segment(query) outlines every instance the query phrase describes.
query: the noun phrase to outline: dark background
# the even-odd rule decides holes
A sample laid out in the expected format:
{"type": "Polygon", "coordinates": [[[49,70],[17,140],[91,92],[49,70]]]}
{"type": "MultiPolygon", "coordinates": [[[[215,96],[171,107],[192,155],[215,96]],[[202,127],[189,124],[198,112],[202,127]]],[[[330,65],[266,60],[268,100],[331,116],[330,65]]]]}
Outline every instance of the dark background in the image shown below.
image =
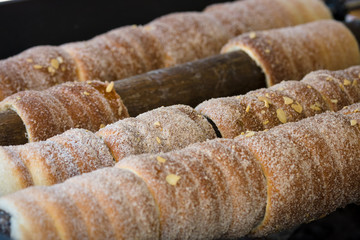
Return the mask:
{"type": "Polygon", "coordinates": [[[139,0],[100,0],[96,1],[92,0],[87,1],[67,0],[12,0],[14,1],[0,3],[0,59],[14,55],[30,47],[38,45],[57,45],[68,42],[82,40],[86,40],[94,36],[123,25],[142,24],[148,23],[155,18],[171,12],[180,11],[202,11],[208,4],[219,2],[226,2],[223,0],[182,0],[176,1],[172,0],[153,0],[149,1],[139,0]]]}

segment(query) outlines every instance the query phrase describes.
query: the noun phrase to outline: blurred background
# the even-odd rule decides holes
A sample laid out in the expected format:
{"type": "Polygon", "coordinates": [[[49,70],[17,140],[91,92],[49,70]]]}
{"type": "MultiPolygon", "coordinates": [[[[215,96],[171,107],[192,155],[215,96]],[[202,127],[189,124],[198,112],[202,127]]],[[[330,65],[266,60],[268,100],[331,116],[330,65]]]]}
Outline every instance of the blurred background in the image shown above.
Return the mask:
{"type": "Polygon", "coordinates": [[[144,24],[149,22],[155,18],[171,12],[182,11],[201,11],[208,5],[217,2],[226,2],[223,0],[186,0],[178,1],[156,0],[147,1],[143,0],[119,0],[115,1],[105,0],[98,1],[98,0],[79,1],[75,0],[0,0],[0,59],[14,55],[32,46],[41,45],[56,45],[73,41],[86,40],[94,36],[124,25],[140,24],[144,24]]]}

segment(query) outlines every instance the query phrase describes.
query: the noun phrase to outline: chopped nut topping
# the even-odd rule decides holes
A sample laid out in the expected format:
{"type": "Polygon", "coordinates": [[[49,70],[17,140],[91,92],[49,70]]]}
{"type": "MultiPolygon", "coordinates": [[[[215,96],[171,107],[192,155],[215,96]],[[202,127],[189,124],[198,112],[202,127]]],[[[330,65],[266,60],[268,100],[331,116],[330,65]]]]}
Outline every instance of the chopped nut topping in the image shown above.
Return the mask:
{"type": "Polygon", "coordinates": [[[284,91],[285,89],[282,87],[277,90],[281,91],[284,91]]]}
{"type": "Polygon", "coordinates": [[[359,112],[359,109],[355,109],[354,112],[355,113],[359,112]]]}
{"type": "Polygon", "coordinates": [[[249,37],[252,39],[256,38],[256,33],[254,32],[250,32],[249,37]]]}
{"type": "Polygon", "coordinates": [[[261,110],[261,114],[265,114],[265,110],[261,110]]]}
{"type": "Polygon", "coordinates": [[[236,99],[240,99],[241,97],[241,95],[235,97],[236,99]]]}
{"type": "Polygon", "coordinates": [[[268,98],[261,96],[260,96],[257,98],[261,101],[263,101],[266,108],[270,108],[269,107],[271,103],[271,102],[268,98]]]}
{"type": "Polygon", "coordinates": [[[311,105],[310,106],[311,109],[317,111],[321,111],[321,109],[317,104],[316,106],[316,102],[315,104],[311,105]]]}
{"type": "Polygon", "coordinates": [[[344,86],[350,85],[351,83],[351,81],[347,79],[344,79],[344,86]]]}
{"type": "Polygon", "coordinates": [[[287,105],[292,104],[294,102],[293,99],[292,99],[288,97],[285,97],[284,95],[283,100],[284,98],[284,103],[287,105]]]}
{"type": "Polygon", "coordinates": [[[159,127],[161,127],[161,125],[159,121],[156,121],[154,124],[154,126],[159,127]]]}
{"type": "Polygon", "coordinates": [[[331,99],[330,101],[333,103],[337,104],[338,102],[338,100],[336,99],[331,99]]]}
{"type": "Polygon", "coordinates": [[[291,106],[296,112],[301,113],[302,113],[303,109],[301,105],[297,102],[295,103],[297,104],[292,104],[291,106]]]}
{"type": "Polygon", "coordinates": [[[64,66],[65,65],[61,66],[61,69],[63,72],[66,71],[66,67],[64,66]]]}
{"type": "Polygon", "coordinates": [[[265,129],[262,131],[266,132],[270,130],[269,129],[265,129]]]}
{"type": "Polygon", "coordinates": [[[354,120],[350,120],[350,122],[351,126],[355,126],[357,124],[357,120],[353,119],[354,120]]]}
{"type": "Polygon", "coordinates": [[[17,100],[21,100],[21,97],[17,96],[16,98],[17,100]]]}
{"type": "Polygon", "coordinates": [[[34,67],[32,68],[36,69],[40,69],[44,68],[40,65],[37,64],[32,66],[34,67]]]}
{"type": "Polygon", "coordinates": [[[309,85],[307,85],[307,88],[311,89],[312,87],[309,85]]]}
{"type": "Polygon", "coordinates": [[[356,79],[354,79],[352,85],[352,86],[356,86],[358,84],[358,80],[356,79]]]}
{"type": "Polygon", "coordinates": [[[245,133],[246,132],[241,132],[241,134],[239,135],[244,135],[245,133]]]}
{"type": "Polygon", "coordinates": [[[345,91],[344,85],[340,83],[339,84],[339,85],[343,92],[344,91],[345,91]]]}
{"type": "Polygon", "coordinates": [[[166,161],[166,159],[160,156],[157,156],[156,158],[159,163],[165,163],[166,161]]]}
{"type": "Polygon", "coordinates": [[[250,105],[247,105],[246,110],[244,110],[248,113],[250,109],[250,105]]]}
{"type": "Polygon", "coordinates": [[[246,135],[244,136],[246,137],[250,137],[255,135],[255,132],[253,131],[248,131],[246,135]]]}
{"type": "Polygon", "coordinates": [[[174,174],[169,174],[168,176],[167,174],[166,180],[169,184],[175,186],[180,179],[181,177],[174,174]]]}
{"type": "Polygon", "coordinates": [[[156,140],[160,145],[161,141],[159,137],[156,137],[156,140]]]}
{"type": "Polygon", "coordinates": [[[62,57],[60,56],[55,59],[60,63],[58,64],[62,64],[64,61],[62,57]]]}
{"type": "Polygon", "coordinates": [[[56,71],[53,67],[49,66],[47,69],[49,73],[53,75],[56,71]]]}
{"type": "Polygon", "coordinates": [[[262,123],[265,125],[269,123],[269,120],[267,119],[262,123]]]}
{"type": "Polygon", "coordinates": [[[50,61],[52,67],[56,69],[60,68],[59,67],[59,63],[57,59],[51,59],[51,63],[50,61]]]}
{"type": "Polygon", "coordinates": [[[266,48],[268,49],[265,49],[265,53],[270,53],[270,49],[266,48]]]}
{"type": "Polygon", "coordinates": [[[29,58],[25,60],[29,63],[33,63],[33,59],[29,58]]]}
{"type": "Polygon", "coordinates": [[[331,81],[334,80],[330,77],[327,77],[326,79],[327,81],[331,81]]]}
{"type": "Polygon", "coordinates": [[[280,108],[276,110],[277,116],[280,121],[280,122],[285,123],[287,122],[287,118],[285,113],[283,109],[280,108]]]}
{"type": "Polygon", "coordinates": [[[114,86],[114,82],[112,80],[112,82],[108,84],[106,88],[106,92],[109,93],[113,90],[114,86]]]}
{"type": "Polygon", "coordinates": [[[85,91],[82,93],[87,96],[91,94],[85,91]]]}
{"type": "Polygon", "coordinates": [[[105,127],[106,125],[102,123],[101,125],[100,123],[100,129],[105,127]]]}
{"type": "Polygon", "coordinates": [[[86,82],[87,84],[91,84],[93,82],[91,80],[87,80],[86,82]]]}

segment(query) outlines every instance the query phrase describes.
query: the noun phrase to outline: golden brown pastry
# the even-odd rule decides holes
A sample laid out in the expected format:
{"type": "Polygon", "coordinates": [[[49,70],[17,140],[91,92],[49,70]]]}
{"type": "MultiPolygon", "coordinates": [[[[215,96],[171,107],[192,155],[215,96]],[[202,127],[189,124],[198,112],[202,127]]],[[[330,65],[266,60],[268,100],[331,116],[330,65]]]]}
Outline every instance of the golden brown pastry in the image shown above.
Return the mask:
{"type": "MultiPolygon", "coordinates": [[[[119,69],[126,71],[138,65],[131,65],[128,58],[113,59],[114,50],[108,52],[102,51],[100,47],[94,47],[98,52],[89,50],[93,47],[85,47],[100,42],[111,42],[111,46],[126,47],[135,56],[139,59],[143,59],[143,66],[151,64],[161,67],[168,64],[175,59],[177,63],[184,60],[179,59],[187,56],[180,54],[184,47],[181,43],[190,46],[188,50],[193,54],[192,58],[196,58],[208,49],[216,49],[216,45],[223,40],[204,40],[207,31],[214,32],[219,25],[208,24],[209,30],[201,33],[200,29],[191,32],[185,23],[191,19],[194,27],[212,21],[211,17],[206,17],[199,13],[179,13],[166,16],[153,21],[146,28],[136,27],[128,27],[115,30],[84,43],[73,43],[66,45],[75,54],[82,54],[88,57],[78,57],[80,79],[87,79],[86,74],[93,74],[97,75],[102,74],[104,68],[110,73],[112,67],[119,63],[119,69]],[[137,51],[130,43],[134,43],[138,47],[146,42],[152,50],[148,52],[154,60],[163,53],[171,54],[166,61],[155,62],[145,57],[146,50],[137,51]],[[155,44],[161,39],[165,42],[161,45],[169,49],[162,52],[154,50],[159,46],[155,44]],[[189,32],[178,37],[174,37],[176,27],[189,32]],[[195,47],[198,41],[202,41],[214,46],[203,48],[195,47]],[[105,54],[110,58],[106,61],[107,57],[96,57],[91,54],[105,54]],[[103,64],[111,64],[106,67],[101,67],[101,63],[96,63],[100,58],[103,64]],[[192,38],[185,38],[190,34],[197,35],[192,38]],[[164,33],[169,30],[174,35],[164,33]],[[120,67],[130,63],[128,67],[124,68],[120,67]],[[165,27],[170,27],[165,31],[165,27]],[[78,50],[83,48],[88,50],[78,50]]],[[[279,93],[279,89],[271,90],[258,90],[238,99],[220,99],[213,107],[214,101],[210,101],[208,106],[212,109],[226,108],[226,111],[211,110],[217,115],[216,124],[224,125],[233,124],[244,124],[246,130],[260,130],[270,128],[284,122],[296,121],[304,117],[305,112],[309,117],[314,110],[329,109],[338,110],[345,106],[358,101],[360,92],[350,84],[352,79],[358,77],[354,72],[339,72],[334,74],[335,82],[313,82],[306,87],[313,87],[322,91],[322,99],[318,98],[318,94],[300,84],[290,83],[293,93],[279,93]],[[301,104],[293,103],[298,97],[301,104]],[[219,123],[218,117],[223,118],[223,123],[219,123]],[[235,106],[241,104],[241,108],[235,106]],[[286,97],[287,102],[283,102],[286,97]],[[346,100],[351,97],[351,101],[346,100]],[[282,116],[281,121],[278,116],[282,116]],[[291,96],[295,95],[295,99],[291,96]]],[[[285,29],[262,32],[263,36],[269,36],[273,38],[279,34],[281,35],[281,44],[292,44],[297,35],[305,36],[296,40],[300,44],[297,49],[290,48],[283,52],[274,52],[274,56],[278,58],[274,64],[268,65],[281,73],[284,78],[297,78],[314,69],[321,67],[335,68],[353,64],[359,55],[356,42],[345,51],[339,42],[339,38],[353,39],[351,33],[340,23],[328,20],[285,29]],[[330,56],[318,47],[306,50],[299,47],[301,45],[312,46],[318,45],[318,41],[325,38],[330,56]],[[295,57],[294,64],[289,61],[282,61],[283,54],[295,57]],[[315,33],[308,39],[303,32],[315,33]],[[343,53],[348,61],[338,60],[343,53]],[[342,37],[334,38],[335,33],[342,37]],[[309,65],[308,57],[313,58],[309,65]],[[305,53],[306,59],[300,56],[305,53]],[[285,68],[290,70],[286,71],[280,70],[285,68]],[[323,32],[330,27],[330,31],[323,32]],[[310,44],[311,40],[316,45],[310,44]],[[330,50],[330,47],[337,45],[330,50]],[[338,66],[334,66],[335,61],[338,66]]],[[[82,90],[77,90],[78,83],[73,87],[67,83],[66,88],[70,93],[74,91],[84,100],[74,101],[73,108],[67,107],[70,117],[76,119],[76,115],[80,115],[73,125],[59,104],[52,102],[52,93],[30,92],[13,96],[4,101],[0,106],[15,101],[14,107],[19,114],[28,130],[30,141],[37,140],[42,140],[75,126],[95,131],[102,125],[110,123],[127,116],[124,105],[118,103],[122,112],[115,118],[111,117],[112,113],[102,110],[99,99],[93,99],[93,94],[79,95],[82,90]],[[29,130],[32,121],[38,122],[37,130],[29,130]],[[24,101],[32,104],[25,112],[24,101]],[[78,111],[80,103],[82,108],[93,110],[78,111]],[[52,120],[48,122],[45,120],[49,115],[52,120]],[[23,101],[13,100],[20,97],[23,101]],[[28,100],[24,100],[22,95],[26,96],[28,100]],[[38,107],[33,107],[35,101],[38,107]],[[38,121],[40,115],[42,120],[38,121]],[[83,118],[80,113],[84,114],[83,118]]],[[[234,137],[245,131],[238,127],[228,127],[225,133],[224,127],[218,126],[222,129],[224,137],[234,137]]],[[[61,92],[55,96],[63,102],[72,102],[71,98],[61,92]]],[[[329,71],[312,73],[319,78],[330,79],[329,71]]],[[[263,42],[265,38],[255,36],[252,40],[250,34],[247,40],[263,42]]],[[[211,117],[205,110],[207,103],[200,105],[199,110],[211,117]]],[[[304,82],[311,81],[312,74],[305,77],[304,82]]],[[[347,41],[342,41],[345,45],[349,45],[347,41]]],[[[108,77],[113,80],[117,77],[108,77]]],[[[140,60],[135,62],[140,65],[140,60]]],[[[110,95],[105,92],[106,97],[110,95]]]]}
{"type": "Polygon", "coordinates": [[[116,29],[93,38],[87,41],[64,44],[58,47],[54,46],[48,46],[32,48],[13,57],[0,61],[0,100],[16,92],[28,89],[41,90],[66,81],[81,81],[90,80],[113,81],[156,69],[202,58],[218,53],[223,45],[232,37],[245,31],[291,26],[321,19],[331,19],[331,14],[325,5],[315,0],[293,0],[289,1],[277,0],[278,4],[270,4],[269,0],[247,0],[226,4],[222,6],[214,6],[203,12],[188,12],[171,14],[158,18],[144,26],[127,26],[116,29]],[[241,31],[233,30],[234,26],[240,26],[241,31]],[[242,24],[248,26],[241,29],[242,24]]]}
{"type": "Polygon", "coordinates": [[[17,92],[29,89],[45,89],[57,84],[69,81],[75,81],[79,80],[77,76],[75,63],[73,58],[65,51],[62,48],[53,46],[41,46],[29,49],[16,56],[0,61],[0,98],[1,100],[10,95],[17,92]]]}
{"type": "Polygon", "coordinates": [[[97,81],[89,81],[85,83],[65,83],[51,88],[44,91],[24,91],[13,95],[7,98],[0,103],[0,111],[12,110],[16,112],[24,123],[26,129],[29,142],[44,140],[72,128],[83,128],[92,131],[97,131],[100,127],[130,116],[120,97],[114,90],[106,91],[108,84],[97,81]]]}
{"type": "Polygon", "coordinates": [[[114,162],[112,155],[102,139],[87,130],[79,129],[73,129],[51,138],[44,142],[29,143],[25,145],[1,147],[0,164],[2,167],[1,189],[0,194],[2,195],[19,190],[32,185],[50,185],[62,182],[70,177],[95,170],[102,167],[113,166],[114,162]]]}
{"type": "Polygon", "coordinates": [[[267,205],[264,220],[251,232],[255,236],[263,236],[270,233],[292,227],[304,222],[308,222],[318,218],[338,208],[359,200],[359,181],[358,172],[360,167],[358,163],[359,149],[359,124],[351,124],[351,119],[340,113],[333,113],[329,112],[295,123],[291,123],[272,129],[265,133],[260,133],[250,138],[242,137],[237,139],[245,144],[255,155],[261,165],[267,180],[267,205]]]}
{"type": "Polygon", "coordinates": [[[290,26],[292,26],[322,19],[328,19],[332,18],[329,9],[325,8],[322,2],[317,0],[309,0],[305,1],[301,0],[253,0],[249,1],[239,1],[209,5],[204,11],[206,14],[211,15],[218,19],[231,35],[231,38],[247,32],[290,26]]]}
{"type": "Polygon", "coordinates": [[[283,123],[292,122],[324,112],[328,110],[337,111],[344,107],[360,101],[360,66],[355,66],[344,70],[334,71],[329,71],[321,70],[312,72],[307,75],[300,81],[284,81],[269,88],[252,91],[244,95],[229,97],[212,99],[204,102],[196,107],[197,111],[211,119],[215,124],[224,138],[234,138],[241,134],[248,134],[247,131],[257,131],[271,128],[283,123]]]}
{"type": "Polygon", "coordinates": [[[162,56],[164,64],[166,67],[217,54],[230,37],[227,32],[217,20],[211,16],[206,14],[194,12],[189,12],[185,13],[176,13],[167,15],[156,19],[145,26],[144,29],[151,35],[158,40],[162,47],[164,55],[162,56]]]}
{"type": "MultiPolygon", "coordinates": [[[[328,110],[335,111],[342,109],[345,105],[360,101],[359,96],[359,78],[360,66],[340,71],[319,71],[308,74],[303,81],[286,81],[267,89],[259,89],[242,96],[214,99],[205,102],[197,107],[198,112],[188,106],[180,105],[159,108],[142,114],[135,118],[126,118],[99,130],[96,135],[101,138],[105,145],[104,149],[110,153],[114,159],[113,164],[95,156],[80,158],[76,157],[86,154],[79,149],[94,148],[92,144],[92,133],[80,129],[86,133],[81,139],[81,148],[71,147],[72,138],[77,139],[75,130],[69,131],[45,141],[34,144],[12,147],[4,147],[0,149],[0,164],[4,170],[3,174],[9,181],[5,192],[14,191],[34,185],[49,185],[63,181],[71,176],[112,165],[116,162],[130,155],[166,152],[183,148],[193,143],[201,142],[218,137],[231,138],[241,135],[248,137],[255,135],[255,131],[259,131],[272,128],[283,123],[292,122],[321,113],[328,110]],[[341,101],[327,101],[329,94],[334,92],[339,94],[336,99],[344,99],[341,101]],[[69,154],[59,154],[65,146],[69,154]],[[48,168],[57,169],[55,176],[48,168]],[[89,158],[96,163],[89,167],[89,158]],[[48,155],[49,151],[55,154],[48,155]],[[333,83],[342,83],[343,87],[338,84],[333,83]],[[32,170],[27,170],[30,165],[32,170]],[[208,116],[208,121],[204,116],[208,116]]],[[[341,111],[353,117],[352,124],[356,124],[360,119],[355,116],[358,110],[353,107],[349,107],[341,111]]],[[[158,161],[162,163],[165,159],[159,157],[158,161]]]]}
{"type": "MultiPolygon", "coordinates": [[[[247,235],[260,237],[308,222],[330,213],[335,209],[360,200],[360,166],[359,162],[360,148],[360,124],[352,124],[349,117],[341,112],[327,112],[298,122],[281,125],[266,132],[259,132],[252,136],[241,136],[235,139],[217,139],[192,145],[184,149],[166,153],[135,155],[122,159],[114,168],[106,168],[69,179],[63,183],[48,187],[32,187],[0,198],[0,228],[14,239],[29,239],[33,236],[37,239],[83,238],[146,239],[196,239],[239,238],[247,235]]],[[[350,108],[360,108],[359,104],[350,108]]]]}
{"type": "Polygon", "coordinates": [[[127,156],[134,154],[166,152],[183,148],[191,143],[202,142],[216,137],[216,133],[212,126],[204,117],[188,106],[182,105],[176,105],[169,107],[164,107],[142,114],[135,118],[128,118],[105,127],[95,134],[87,130],[81,129],[72,129],[43,141],[16,146],[0,147],[0,163],[1,169],[0,196],[12,192],[34,185],[51,185],[62,182],[70,177],[101,168],[112,166],[118,161],[127,156]]]}
{"type": "Polygon", "coordinates": [[[198,142],[202,142],[208,139],[216,138],[216,134],[212,126],[205,118],[190,107],[185,105],[176,105],[168,107],[162,107],[139,115],[135,118],[128,118],[107,126],[99,130],[96,134],[102,138],[110,149],[117,162],[127,156],[135,154],[149,153],[166,152],[176,149],[180,149],[185,147],[192,143],[198,142]]]}
{"type": "Polygon", "coordinates": [[[262,69],[265,74],[267,85],[271,86],[284,80],[299,80],[308,73],[315,70],[322,69],[336,70],[346,68],[353,65],[358,65],[360,60],[359,48],[356,40],[352,33],[342,23],[332,20],[323,20],[288,28],[276,29],[269,31],[260,31],[247,33],[233,39],[221,49],[222,53],[239,50],[245,51],[262,69]]]}

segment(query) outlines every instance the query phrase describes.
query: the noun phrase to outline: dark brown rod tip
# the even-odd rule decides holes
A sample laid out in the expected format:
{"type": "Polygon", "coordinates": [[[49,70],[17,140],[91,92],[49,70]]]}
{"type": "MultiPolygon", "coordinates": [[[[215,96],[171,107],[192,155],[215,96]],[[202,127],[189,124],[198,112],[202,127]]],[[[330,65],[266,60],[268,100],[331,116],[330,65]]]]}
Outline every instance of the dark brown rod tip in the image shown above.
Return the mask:
{"type": "Polygon", "coordinates": [[[11,216],[6,212],[0,209],[0,234],[5,235],[9,237],[10,237],[11,227],[11,216]]]}
{"type": "Polygon", "coordinates": [[[208,117],[204,115],[203,115],[209,123],[210,123],[214,130],[216,134],[217,138],[222,138],[221,132],[219,130],[215,123],[208,117]]]}

